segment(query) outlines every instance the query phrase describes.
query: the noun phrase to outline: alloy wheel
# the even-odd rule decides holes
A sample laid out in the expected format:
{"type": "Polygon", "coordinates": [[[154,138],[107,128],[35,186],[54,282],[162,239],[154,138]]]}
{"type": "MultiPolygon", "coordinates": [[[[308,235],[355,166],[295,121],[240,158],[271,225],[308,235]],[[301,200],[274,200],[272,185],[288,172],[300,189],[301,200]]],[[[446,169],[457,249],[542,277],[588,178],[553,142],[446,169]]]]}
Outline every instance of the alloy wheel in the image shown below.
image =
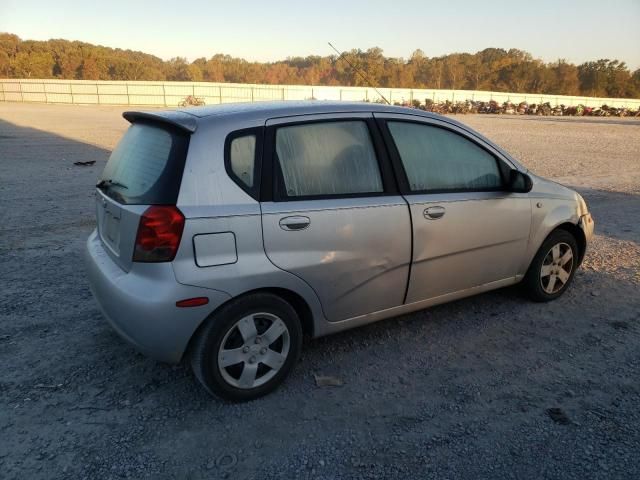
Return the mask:
{"type": "Polygon", "coordinates": [[[573,250],[569,244],[561,242],[553,246],[546,255],[543,262],[540,273],[540,280],[543,290],[548,294],[554,294],[560,291],[566,285],[570,278],[573,268],[573,250]]]}
{"type": "Polygon", "coordinates": [[[285,363],[291,346],[289,330],[281,318],[271,313],[262,312],[252,314],[242,318],[231,327],[222,340],[218,353],[218,367],[221,375],[227,383],[237,388],[244,389],[256,388],[264,384],[274,377],[285,363]]]}

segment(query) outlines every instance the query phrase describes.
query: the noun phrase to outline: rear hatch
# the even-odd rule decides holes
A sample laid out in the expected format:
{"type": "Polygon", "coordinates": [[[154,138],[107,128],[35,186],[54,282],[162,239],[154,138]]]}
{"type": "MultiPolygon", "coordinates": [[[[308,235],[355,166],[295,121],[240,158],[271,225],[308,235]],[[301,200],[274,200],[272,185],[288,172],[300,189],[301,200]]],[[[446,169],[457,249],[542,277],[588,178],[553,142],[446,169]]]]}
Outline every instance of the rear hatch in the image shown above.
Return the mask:
{"type": "Polygon", "coordinates": [[[153,119],[136,117],[112,153],[97,184],[96,201],[97,223],[99,236],[109,255],[123,270],[129,271],[131,267],[139,223],[144,212],[152,205],[175,205],[177,200],[189,144],[190,133],[174,125],[153,119]]]}

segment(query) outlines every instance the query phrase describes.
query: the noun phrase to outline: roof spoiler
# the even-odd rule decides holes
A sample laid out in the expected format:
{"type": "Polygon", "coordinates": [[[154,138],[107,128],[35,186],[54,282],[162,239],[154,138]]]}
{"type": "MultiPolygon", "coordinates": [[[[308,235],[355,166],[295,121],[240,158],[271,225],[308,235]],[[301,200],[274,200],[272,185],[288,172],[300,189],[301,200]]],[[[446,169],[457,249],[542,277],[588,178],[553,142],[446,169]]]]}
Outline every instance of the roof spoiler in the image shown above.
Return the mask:
{"type": "Polygon", "coordinates": [[[188,133],[195,133],[197,126],[197,121],[195,116],[183,112],[175,111],[142,112],[138,111],[126,111],[121,115],[127,120],[132,123],[139,120],[150,120],[174,126],[188,133]]]}

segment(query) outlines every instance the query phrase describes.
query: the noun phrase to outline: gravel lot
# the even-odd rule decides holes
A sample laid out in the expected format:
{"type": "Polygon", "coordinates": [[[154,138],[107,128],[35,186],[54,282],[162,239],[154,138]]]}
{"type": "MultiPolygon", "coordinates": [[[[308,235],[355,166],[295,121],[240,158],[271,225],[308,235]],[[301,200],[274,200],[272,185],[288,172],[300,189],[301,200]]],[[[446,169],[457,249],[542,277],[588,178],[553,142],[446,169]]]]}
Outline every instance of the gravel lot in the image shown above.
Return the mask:
{"type": "Polygon", "coordinates": [[[234,406],[209,397],[198,387],[187,367],[158,364],[135,352],[109,329],[91,297],[80,256],[84,241],[94,226],[92,187],[117,139],[126,128],[120,108],[0,104],[0,477],[4,479],[99,478],[326,478],[640,478],[640,122],[623,119],[603,119],[466,116],[460,119],[503,145],[533,171],[579,189],[595,215],[597,235],[571,289],[558,301],[542,305],[525,301],[514,288],[493,292],[307,343],[300,363],[283,387],[264,399],[234,406]],[[316,387],[313,374],[337,376],[345,382],[342,387],[316,387]],[[97,160],[94,167],[73,167],[77,160],[97,160]],[[555,421],[548,413],[550,408],[562,409],[555,421]]]}

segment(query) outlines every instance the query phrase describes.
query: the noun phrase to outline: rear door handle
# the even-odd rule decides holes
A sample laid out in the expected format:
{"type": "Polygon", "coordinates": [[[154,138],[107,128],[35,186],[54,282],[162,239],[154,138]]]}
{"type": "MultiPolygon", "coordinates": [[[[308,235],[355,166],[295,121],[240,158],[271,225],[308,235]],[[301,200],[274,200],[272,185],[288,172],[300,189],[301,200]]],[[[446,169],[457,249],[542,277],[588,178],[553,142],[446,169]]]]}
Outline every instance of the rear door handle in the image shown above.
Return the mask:
{"type": "Polygon", "coordinates": [[[281,229],[288,231],[292,231],[303,230],[307,228],[310,224],[310,218],[303,216],[291,216],[280,219],[279,224],[281,229]]]}
{"type": "Polygon", "coordinates": [[[445,208],[441,206],[432,206],[434,207],[429,207],[425,209],[423,213],[425,218],[428,219],[432,220],[439,219],[443,217],[445,213],[445,208]]]}

